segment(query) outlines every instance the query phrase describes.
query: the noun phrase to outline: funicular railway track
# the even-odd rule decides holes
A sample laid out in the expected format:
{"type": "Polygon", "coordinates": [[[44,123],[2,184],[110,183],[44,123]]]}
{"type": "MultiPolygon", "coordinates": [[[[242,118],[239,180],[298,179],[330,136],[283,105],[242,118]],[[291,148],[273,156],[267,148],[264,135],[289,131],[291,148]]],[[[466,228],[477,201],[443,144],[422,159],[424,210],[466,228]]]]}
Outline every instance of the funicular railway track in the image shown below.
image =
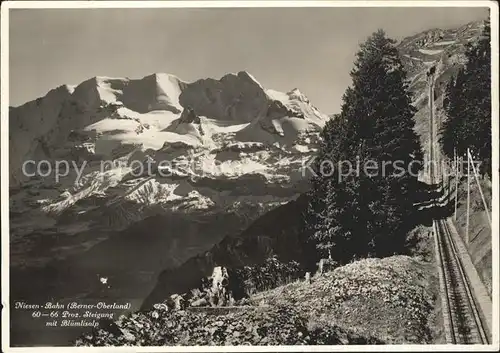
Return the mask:
{"type": "MultiPolygon", "coordinates": [[[[442,218],[438,218],[433,220],[437,261],[439,267],[442,297],[444,326],[447,343],[456,344],[490,344],[490,337],[482,316],[481,310],[474,296],[474,290],[468,278],[458,250],[452,235],[448,221],[442,218]]],[[[438,127],[434,118],[434,70],[429,75],[429,98],[430,132],[429,155],[431,163],[428,171],[431,185],[442,184],[443,167],[442,168],[437,136],[438,127]]],[[[437,206],[436,199],[433,205],[437,206]]]]}
{"type": "Polygon", "coordinates": [[[444,297],[445,302],[443,306],[445,322],[444,322],[448,343],[459,344],[488,344],[489,341],[487,332],[483,323],[480,310],[475,300],[472,288],[465,272],[463,266],[446,220],[435,220],[434,224],[435,228],[438,253],[444,285],[444,297]]]}

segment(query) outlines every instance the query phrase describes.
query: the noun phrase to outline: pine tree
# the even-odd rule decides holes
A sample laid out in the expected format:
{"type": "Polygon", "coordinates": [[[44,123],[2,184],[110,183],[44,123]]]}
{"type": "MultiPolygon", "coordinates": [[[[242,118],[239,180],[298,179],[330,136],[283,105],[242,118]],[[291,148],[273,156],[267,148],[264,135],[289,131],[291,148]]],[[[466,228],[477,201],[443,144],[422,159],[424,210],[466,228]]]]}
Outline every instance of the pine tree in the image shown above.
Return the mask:
{"type": "Polygon", "coordinates": [[[482,162],[481,172],[491,174],[491,61],[490,32],[489,23],[486,22],[482,35],[478,42],[468,44],[465,53],[467,61],[466,66],[458,71],[456,79],[451,79],[447,87],[447,103],[446,107],[447,119],[443,125],[440,139],[444,153],[451,159],[455,149],[459,155],[465,155],[467,148],[471,149],[482,162]]]}
{"type": "Polygon", "coordinates": [[[468,132],[466,142],[483,163],[482,171],[491,175],[491,61],[490,30],[489,23],[486,22],[480,39],[476,45],[470,45],[466,53],[468,60],[466,65],[467,79],[465,90],[465,94],[467,98],[467,102],[465,112],[467,115],[467,123],[465,128],[468,132]]]}
{"type": "Polygon", "coordinates": [[[422,153],[418,137],[414,131],[413,116],[416,110],[411,104],[411,98],[406,80],[406,74],[401,63],[394,41],[386,37],[384,31],[377,31],[361,47],[357,55],[354,68],[351,72],[352,86],[344,93],[341,113],[326,125],[322,135],[324,140],[315,169],[319,176],[312,181],[311,199],[308,217],[311,224],[310,230],[319,250],[329,249],[339,262],[345,262],[356,256],[386,255],[399,250],[404,241],[408,220],[412,218],[413,203],[417,186],[417,174],[420,170],[420,164],[412,161],[422,162],[422,153]],[[319,172],[323,157],[332,162],[339,170],[341,166],[351,165],[353,169],[350,175],[335,173],[325,176],[319,172]],[[363,168],[371,163],[377,169],[367,173],[363,168]],[[358,164],[361,170],[356,170],[358,164]]]}
{"type": "Polygon", "coordinates": [[[327,205],[331,202],[328,198],[330,189],[331,179],[335,178],[335,171],[331,169],[331,164],[323,163],[325,161],[337,161],[343,159],[341,154],[342,148],[340,143],[345,143],[346,140],[341,138],[343,134],[343,128],[344,124],[340,115],[336,115],[327,122],[321,134],[321,143],[319,152],[312,167],[316,174],[311,179],[311,189],[309,193],[310,200],[305,215],[306,231],[310,237],[310,241],[315,244],[321,254],[319,254],[324,256],[330,252],[332,248],[337,245],[332,239],[328,237],[329,228],[333,227],[331,214],[329,214],[327,205]]]}

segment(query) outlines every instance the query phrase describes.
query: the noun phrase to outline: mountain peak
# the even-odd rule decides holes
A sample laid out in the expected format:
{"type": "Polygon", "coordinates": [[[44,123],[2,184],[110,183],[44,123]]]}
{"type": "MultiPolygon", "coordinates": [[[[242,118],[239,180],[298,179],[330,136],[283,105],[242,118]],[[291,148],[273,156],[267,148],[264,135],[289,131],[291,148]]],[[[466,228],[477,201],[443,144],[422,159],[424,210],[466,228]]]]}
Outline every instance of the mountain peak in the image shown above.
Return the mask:
{"type": "Polygon", "coordinates": [[[146,80],[149,79],[153,79],[158,82],[164,80],[176,81],[181,82],[187,82],[182,80],[177,76],[169,73],[160,72],[156,72],[146,76],[142,79],[146,80]]]}
{"type": "Polygon", "coordinates": [[[250,80],[254,82],[260,86],[262,87],[262,86],[258,80],[251,74],[247,71],[241,71],[237,73],[238,77],[244,78],[250,80]]]}
{"type": "Polygon", "coordinates": [[[309,103],[309,99],[297,88],[295,88],[293,89],[287,93],[291,99],[296,99],[303,102],[308,103],[309,103]]]}
{"type": "Polygon", "coordinates": [[[229,73],[224,75],[219,81],[222,82],[231,81],[235,81],[239,80],[243,82],[249,83],[257,86],[263,89],[263,88],[259,81],[252,75],[249,72],[245,71],[240,71],[236,73],[229,73]]]}

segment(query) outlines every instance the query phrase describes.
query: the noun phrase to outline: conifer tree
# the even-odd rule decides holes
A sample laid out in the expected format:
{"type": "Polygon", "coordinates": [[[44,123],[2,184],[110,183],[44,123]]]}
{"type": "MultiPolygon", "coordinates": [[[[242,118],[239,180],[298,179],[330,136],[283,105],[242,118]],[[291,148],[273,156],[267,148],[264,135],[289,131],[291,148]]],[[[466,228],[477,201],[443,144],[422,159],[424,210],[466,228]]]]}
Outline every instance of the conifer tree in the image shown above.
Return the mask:
{"type": "Polygon", "coordinates": [[[311,237],[316,241],[318,250],[330,249],[337,260],[344,263],[356,256],[386,255],[399,251],[404,241],[408,220],[412,218],[413,203],[417,186],[417,175],[421,168],[422,154],[419,140],[414,130],[413,116],[415,112],[406,80],[406,74],[401,63],[394,41],[386,37],[384,32],[380,30],[372,35],[361,47],[356,57],[355,66],[351,73],[352,85],[344,94],[341,112],[325,126],[322,136],[324,140],[315,169],[318,175],[312,182],[311,200],[308,215],[311,237]],[[332,175],[324,175],[320,169],[324,158],[332,162],[338,170],[332,175]],[[350,175],[345,169],[347,165],[351,166],[350,175]],[[341,168],[342,174],[337,173],[341,168]]]}
{"type": "Polygon", "coordinates": [[[490,32],[489,23],[486,22],[481,36],[477,43],[468,43],[465,54],[467,61],[465,67],[459,70],[455,79],[451,79],[447,87],[447,101],[446,110],[447,118],[442,127],[440,139],[444,153],[452,159],[455,149],[459,155],[465,155],[467,148],[471,149],[476,157],[483,162],[481,172],[491,174],[491,61],[490,32]]]}

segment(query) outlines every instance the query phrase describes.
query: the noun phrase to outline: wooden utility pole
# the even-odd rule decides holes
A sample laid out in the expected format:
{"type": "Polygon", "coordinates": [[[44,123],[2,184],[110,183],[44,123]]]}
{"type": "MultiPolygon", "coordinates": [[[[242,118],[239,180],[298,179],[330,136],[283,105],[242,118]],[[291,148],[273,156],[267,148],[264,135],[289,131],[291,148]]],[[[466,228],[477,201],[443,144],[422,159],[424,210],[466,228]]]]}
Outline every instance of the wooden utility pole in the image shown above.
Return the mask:
{"type": "MultiPolygon", "coordinates": [[[[467,212],[466,229],[466,239],[468,245],[469,243],[469,226],[470,206],[470,160],[471,159],[467,158],[467,212]]],[[[467,156],[468,158],[469,152],[469,148],[467,148],[467,156]]]]}
{"type": "Polygon", "coordinates": [[[434,98],[433,93],[433,89],[434,71],[430,70],[427,74],[428,84],[429,85],[428,89],[429,121],[429,171],[430,181],[433,185],[436,171],[434,163],[435,163],[434,137],[434,107],[433,100],[434,98]]]}
{"type": "Polygon", "coordinates": [[[477,183],[479,190],[487,216],[490,226],[491,226],[492,221],[489,212],[488,206],[480,184],[479,181],[479,177],[475,167],[474,162],[469,150],[468,151],[468,159],[470,159],[470,162],[472,166],[472,170],[474,174],[476,183],[477,183]]]}
{"type": "Polygon", "coordinates": [[[458,195],[458,182],[459,178],[458,163],[458,157],[456,152],[456,148],[454,148],[454,152],[455,172],[455,209],[454,216],[455,222],[457,219],[457,213],[458,195]]]}
{"type": "Polygon", "coordinates": [[[433,161],[434,177],[437,182],[438,176],[438,172],[439,172],[437,163],[436,144],[435,138],[436,136],[435,130],[436,128],[436,121],[435,123],[436,118],[434,112],[434,81],[434,77],[432,74],[430,78],[431,79],[430,86],[431,111],[431,116],[432,132],[433,136],[432,138],[433,144],[432,148],[433,154],[433,158],[432,156],[433,161]]]}

